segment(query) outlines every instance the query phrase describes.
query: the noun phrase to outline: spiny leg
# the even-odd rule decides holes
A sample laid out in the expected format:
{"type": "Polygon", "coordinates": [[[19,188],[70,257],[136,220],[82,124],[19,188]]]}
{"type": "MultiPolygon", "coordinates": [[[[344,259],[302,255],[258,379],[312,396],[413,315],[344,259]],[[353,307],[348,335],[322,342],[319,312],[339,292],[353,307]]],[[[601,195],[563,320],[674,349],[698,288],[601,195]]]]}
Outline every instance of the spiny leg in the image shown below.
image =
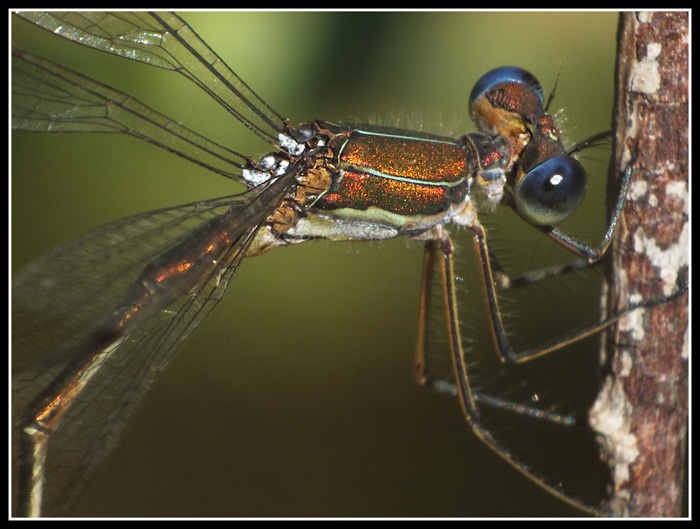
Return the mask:
{"type": "MultiPolygon", "coordinates": [[[[482,425],[478,404],[503,409],[524,415],[547,419],[551,422],[570,425],[574,422],[570,417],[515,404],[499,399],[474,393],[470,385],[466,358],[462,344],[459,328],[459,319],[456,298],[455,278],[453,256],[453,246],[451,241],[446,235],[442,240],[427,244],[426,251],[441,251],[440,267],[443,281],[449,343],[456,383],[457,391],[465,418],[472,429],[481,440],[518,471],[566,503],[593,514],[595,510],[573,498],[567,496],[563,490],[547,482],[533,472],[528,465],[523,463],[497,440],[488,429],[482,425]]],[[[434,265],[434,260],[427,269],[431,270],[434,265]]],[[[430,261],[427,256],[425,262],[430,261]]]]}
{"type": "MultiPolygon", "coordinates": [[[[454,396],[459,395],[459,389],[454,383],[434,377],[426,352],[428,348],[428,334],[427,329],[430,317],[434,276],[437,272],[437,265],[443,257],[443,251],[441,247],[441,241],[432,240],[425,243],[421,289],[418,328],[417,346],[415,360],[416,378],[420,385],[436,391],[454,396]]],[[[471,392],[471,399],[477,404],[505,410],[513,413],[546,420],[557,424],[574,425],[575,419],[570,415],[562,414],[530,406],[478,392],[471,392]]],[[[452,321],[459,322],[458,317],[452,310],[452,321]]],[[[442,273],[442,284],[445,284],[446,278],[451,276],[442,273]]],[[[454,289],[454,285],[450,285],[444,288],[454,289]]],[[[452,269],[452,263],[446,266],[452,269]]]]}
{"type": "Polygon", "coordinates": [[[435,268],[437,244],[436,240],[430,240],[425,243],[420,294],[418,326],[416,345],[416,353],[414,363],[416,380],[422,386],[433,388],[434,381],[429,370],[429,365],[426,357],[427,339],[428,341],[427,332],[428,321],[430,317],[430,302],[432,294],[433,276],[435,272],[435,268]]]}
{"type": "MultiPolygon", "coordinates": [[[[559,486],[550,484],[532,472],[529,466],[520,462],[519,458],[503,446],[482,423],[482,405],[563,425],[574,425],[576,421],[572,416],[534,408],[476,392],[470,384],[466,359],[462,344],[457,306],[452,241],[445,235],[442,239],[426,242],[420,311],[419,340],[417,359],[419,381],[432,388],[459,396],[465,418],[478,437],[515,468],[548,491],[573,506],[595,513],[594,509],[566,495],[559,486]],[[429,314],[433,273],[435,274],[438,262],[442,273],[448,335],[456,385],[432,380],[425,355],[426,329],[429,314]]],[[[687,288],[686,283],[679,283],[679,291],[666,298],[652,300],[629,306],[612,318],[545,348],[525,352],[539,351],[538,356],[551,352],[599,331],[617,319],[624,313],[640,307],[663,303],[681,295],[687,288]]],[[[472,227],[475,245],[479,254],[483,278],[491,278],[487,291],[491,316],[494,308],[497,312],[496,296],[486,241],[486,234],[478,223],[472,227]]],[[[493,325],[500,332],[504,343],[508,345],[498,311],[499,328],[493,325]]]]}
{"type": "Polygon", "coordinates": [[[506,334],[499,307],[493,269],[488,250],[486,233],[482,226],[477,223],[472,228],[482,280],[486,298],[491,328],[498,355],[502,362],[522,363],[553,352],[601,331],[615,322],[628,313],[639,308],[651,307],[666,303],[682,295],[688,289],[687,282],[684,278],[679,279],[677,290],[670,295],[641,301],[636,303],[631,303],[603,319],[598,323],[578,331],[563,336],[549,343],[522,351],[518,352],[511,347],[506,334]]]}

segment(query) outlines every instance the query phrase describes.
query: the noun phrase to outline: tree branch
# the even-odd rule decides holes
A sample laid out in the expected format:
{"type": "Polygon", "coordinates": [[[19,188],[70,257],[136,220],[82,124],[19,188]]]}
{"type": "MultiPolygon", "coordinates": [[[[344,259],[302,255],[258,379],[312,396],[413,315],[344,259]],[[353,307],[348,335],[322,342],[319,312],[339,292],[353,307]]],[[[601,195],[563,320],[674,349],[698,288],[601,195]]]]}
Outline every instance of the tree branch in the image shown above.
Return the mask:
{"type": "MultiPolygon", "coordinates": [[[[689,12],[654,13],[624,13],[620,20],[616,94],[616,169],[618,175],[632,166],[632,179],[627,202],[615,241],[610,290],[606,298],[609,312],[631,303],[667,296],[678,289],[677,278],[688,274],[689,244],[688,130],[688,68],[689,12]]],[[[678,299],[650,309],[638,309],[625,316],[607,335],[602,351],[610,372],[591,414],[591,425],[599,432],[604,457],[611,467],[614,485],[609,506],[610,514],[632,516],[678,516],[687,511],[684,484],[687,463],[685,454],[688,417],[688,358],[689,352],[688,293],[678,299]]]]}

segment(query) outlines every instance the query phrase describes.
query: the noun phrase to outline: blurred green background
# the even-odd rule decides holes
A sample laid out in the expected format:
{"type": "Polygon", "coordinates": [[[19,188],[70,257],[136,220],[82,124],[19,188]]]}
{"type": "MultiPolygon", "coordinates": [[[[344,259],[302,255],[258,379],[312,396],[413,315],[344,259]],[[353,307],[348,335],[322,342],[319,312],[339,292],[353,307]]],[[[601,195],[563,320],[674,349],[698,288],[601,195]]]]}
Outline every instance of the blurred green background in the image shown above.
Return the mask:
{"type": "MultiPolygon", "coordinates": [[[[313,242],[272,252],[245,262],[223,301],[162,374],[74,514],[78,515],[145,516],[545,516],[577,513],[516,473],[473,436],[463,419],[457,401],[418,387],[412,378],[422,249],[420,243],[394,242],[340,244],[313,242]]],[[[182,16],[253,89],[294,124],[318,118],[334,121],[387,122],[387,116],[403,115],[405,127],[457,135],[473,130],[466,106],[471,87],[484,72],[501,65],[518,65],[536,74],[548,94],[562,66],[553,109],[566,108],[565,130],[574,141],[610,127],[617,14],[588,12],[296,13],[190,12],[182,16]]],[[[240,190],[221,177],[136,139],[111,135],[47,135],[15,133],[12,138],[12,264],[14,270],[52,247],[111,220],[144,211],[233,193],[240,190]]],[[[91,51],[13,19],[13,43],[130,93],[163,113],[240,152],[257,156],[269,149],[229,117],[201,91],[178,75],[91,51]]],[[[589,197],[571,229],[596,241],[603,230],[604,174],[589,176],[589,197]]],[[[493,230],[499,237],[532,238],[531,253],[550,244],[532,228],[516,231],[521,224],[511,212],[502,212],[505,224],[493,230]]],[[[593,288],[587,302],[575,303],[595,318],[597,290],[593,288]]],[[[565,309],[551,307],[554,315],[567,310],[567,294],[555,296],[565,309]]],[[[488,335],[473,330],[469,337],[488,345],[488,335]]],[[[464,283],[467,290],[480,297],[479,284],[464,283]]],[[[561,380],[578,372],[544,375],[561,380]]],[[[477,276],[471,262],[462,277],[477,276]]],[[[587,347],[594,363],[597,340],[587,347]]],[[[540,326],[544,337],[549,336],[547,318],[540,326]]]]}

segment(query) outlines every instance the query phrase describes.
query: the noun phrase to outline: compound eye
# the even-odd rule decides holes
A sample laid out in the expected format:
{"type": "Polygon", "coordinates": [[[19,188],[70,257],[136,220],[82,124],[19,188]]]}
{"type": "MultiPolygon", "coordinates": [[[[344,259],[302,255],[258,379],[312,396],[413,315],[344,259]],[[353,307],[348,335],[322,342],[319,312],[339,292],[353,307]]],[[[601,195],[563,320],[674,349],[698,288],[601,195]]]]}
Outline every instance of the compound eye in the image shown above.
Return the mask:
{"type": "Polygon", "coordinates": [[[566,156],[558,156],[550,159],[537,166],[525,175],[516,186],[515,199],[518,213],[528,222],[534,225],[557,225],[570,216],[577,208],[585,196],[587,185],[587,177],[584,168],[576,159],[566,156]]]}
{"type": "Polygon", "coordinates": [[[522,68],[511,66],[497,68],[490,71],[483,75],[476,83],[470,95],[469,104],[470,111],[478,99],[489,91],[502,84],[513,83],[521,84],[525,85],[536,94],[542,104],[544,100],[543,91],[541,85],[534,75],[522,68]]]}

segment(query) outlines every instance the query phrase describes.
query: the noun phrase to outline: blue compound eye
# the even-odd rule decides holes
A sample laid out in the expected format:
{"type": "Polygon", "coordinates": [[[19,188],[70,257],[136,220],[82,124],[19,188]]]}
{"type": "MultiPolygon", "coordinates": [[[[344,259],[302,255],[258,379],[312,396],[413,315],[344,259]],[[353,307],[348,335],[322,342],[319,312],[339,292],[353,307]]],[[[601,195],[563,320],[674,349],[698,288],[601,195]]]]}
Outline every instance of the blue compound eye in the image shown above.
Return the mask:
{"type": "Polygon", "coordinates": [[[470,95],[469,104],[470,110],[477,100],[488,91],[500,84],[507,83],[518,83],[527,85],[533,92],[537,94],[542,105],[544,101],[543,91],[541,85],[535,76],[529,72],[521,68],[512,66],[507,66],[494,69],[486,73],[477,81],[470,95]]]}
{"type": "Polygon", "coordinates": [[[515,200],[518,213],[528,222],[534,225],[556,225],[562,222],[575,211],[585,196],[587,185],[587,177],[583,166],[576,159],[566,156],[558,156],[548,160],[537,166],[527,173],[518,184],[515,191],[515,200]]]}

